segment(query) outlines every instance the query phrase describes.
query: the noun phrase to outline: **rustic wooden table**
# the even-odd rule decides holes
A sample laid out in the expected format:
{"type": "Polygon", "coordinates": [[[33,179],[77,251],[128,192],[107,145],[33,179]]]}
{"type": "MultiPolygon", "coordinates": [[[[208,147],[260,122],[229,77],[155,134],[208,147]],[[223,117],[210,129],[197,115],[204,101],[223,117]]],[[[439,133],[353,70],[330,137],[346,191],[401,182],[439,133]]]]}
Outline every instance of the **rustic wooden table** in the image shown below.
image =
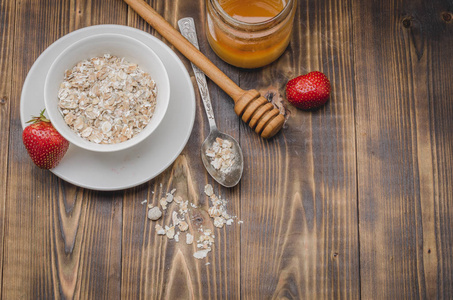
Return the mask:
{"type": "MultiPolygon", "coordinates": [[[[3,299],[52,298],[206,299],[257,299],[276,298],[305,299],[339,298],[390,299],[402,298],[453,299],[453,3],[449,0],[421,1],[403,0],[381,1],[337,0],[315,1],[300,0],[290,47],[278,61],[267,67],[252,71],[239,70],[220,61],[208,46],[202,25],[206,21],[205,1],[147,1],[175,27],[179,18],[193,16],[198,26],[201,50],[244,89],[257,88],[277,101],[284,96],[284,85],[291,77],[314,70],[321,70],[330,78],[333,88],[331,99],[325,107],[315,112],[298,111],[283,100],[289,119],[281,133],[271,140],[262,140],[234,115],[232,101],[213,84],[209,83],[219,127],[240,140],[245,158],[243,179],[237,187],[230,189],[219,187],[205,172],[199,156],[200,145],[209,132],[197,89],[195,124],[187,146],[173,164],[161,175],[144,184],[124,191],[108,192],[90,191],[65,182],[48,171],[37,169],[28,157],[21,140],[20,97],[25,78],[35,60],[53,42],[76,29],[98,24],[123,24],[161,37],[121,0],[0,0],[0,169],[1,295],[3,299]],[[156,204],[162,194],[176,187],[179,194],[202,207],[192,225],[212,227],[211,219],[202,211],[209,205],[202,188],[212,182],[215,191],[228,201],[228,210],[244,222],[215,230],[215,245],[205,260],[197,260],[192,256],[195,246],[157,236],[153,223],[147,219],[144,198],[156,204]]],[[[189,62],[177,52],[195,83],[189,62]]],[[[170,215],[166,214],[163,221],[170,222],[170,215]]]]}

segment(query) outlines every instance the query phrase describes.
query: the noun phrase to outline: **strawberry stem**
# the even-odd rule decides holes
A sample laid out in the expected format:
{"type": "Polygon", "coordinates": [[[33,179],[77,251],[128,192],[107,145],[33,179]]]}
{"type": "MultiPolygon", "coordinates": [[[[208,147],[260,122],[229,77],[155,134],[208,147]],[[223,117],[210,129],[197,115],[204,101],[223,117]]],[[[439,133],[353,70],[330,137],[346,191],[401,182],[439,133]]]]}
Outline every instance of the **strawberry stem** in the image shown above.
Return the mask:
{"type": "Polygon", "coordinates": [[[32,116],[32,119],[25,123],[28,123],[26,124],[30,123],[47,122],[51,123],[49,122],[51,121],[44,116],[45,109],[43,109],[40,114],[39,116],[32,116]]]}

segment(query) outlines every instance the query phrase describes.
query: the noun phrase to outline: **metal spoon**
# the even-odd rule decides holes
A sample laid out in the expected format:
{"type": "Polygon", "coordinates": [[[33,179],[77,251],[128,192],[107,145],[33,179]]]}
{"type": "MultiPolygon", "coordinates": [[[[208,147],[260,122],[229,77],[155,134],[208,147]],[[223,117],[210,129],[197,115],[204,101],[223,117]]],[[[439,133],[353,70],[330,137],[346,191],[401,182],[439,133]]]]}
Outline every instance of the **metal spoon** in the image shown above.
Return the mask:
{"type": "MultiPolygon", "coordinates": [[[[217,182],[226,187],[233,187],[240,181],[243,170],[243,157],[241,148],[238,142],[230,135],[220,132],[217,128],[207,85],[205,74],[196,66],[192,62],[192,67],[194,72],[200,93],[208,119],[210,128],[210,133],[201,146],[201,157],[204,165],[208,172],[217,182]],[[217,138],[228,141],[232,143],[232,147],[231,151],[234,156],[234,161],[232,166],[225,172],[215,168],[211,163],[211,159],[206,155],[206,151],[213,145],[217,138]]],[[[198,49],[199,49],[198,41],[194,22],[192,18],[182,18],[178,23],[182,35],[198,49]]]]}

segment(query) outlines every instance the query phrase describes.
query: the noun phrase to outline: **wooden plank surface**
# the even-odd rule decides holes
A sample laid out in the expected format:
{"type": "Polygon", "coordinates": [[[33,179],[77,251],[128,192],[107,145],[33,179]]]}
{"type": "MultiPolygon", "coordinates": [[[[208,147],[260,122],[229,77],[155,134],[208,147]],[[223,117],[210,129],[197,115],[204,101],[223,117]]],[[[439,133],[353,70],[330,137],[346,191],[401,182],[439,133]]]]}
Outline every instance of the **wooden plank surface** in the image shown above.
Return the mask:
{"type": "Polygon", "coordinates": [[[263,93],[272,95],[274,100],[285,96],[285,84],[289,79],[319,69],[329,77],[334,88],[333,93],[327,105],[316,112],[305,112],[285,104],[290,117],[282,134],[269,141],[257,140],[248,128],[243,128],[241,139],[246,155],[247,166],[242,183],[241,211],[245,219],[241,235],[242,295],[248,299],[264,299],[268,298],[287,299],[360,298],[360,288],[358,246],[354,115],[352,25],[351,3],[344,1],[300,1],[296,19],[300,22],[295,27],[289,50],[275,63],[259,71],[241,73],[241,84],[247,88],[259,88],[263,93]]]}
{"type": "MultiPolygon", "coordinates": [[[[163,41],[175,51],[185,64],[194,84],[197,106],[195,124],[188,144],[178,159],[166,172],[150,182],[146,189],[139,192],[141,199],[135,192],[130,195],[132,199],[124,203],[123,237],[123,277],[128,279],[123,281],[122,296],[128,299],[240,299],[240,229],[239,225],[221,229],[214,228],[212,220],[207,214],[208,198],[203,194],[204,186],[208,183],[212,184],[216,193],[229,201],[228,210],[237,215],[240,210],[239,197],[240,186],[229,190],[221,187],[208,177],[201,162],[200,153],[201,144],[207,136],[209,127],[202,104],[190,63],[164,39],[163,41]],[[173,189],[176,188],[176,194],[200,206],[199,210],[193,208],[189,224],[195,237],[200,226],[213,229],[216,237],[213,249],[205,260],[198,260],[192,257],[197,248],[193,245],[186,245],[184,240],[177,242],[156,235],[155,224],[145,218],[146,208],[139,203],[144,199],[156,206],[160,198],[173,189]]],[[[156,10],[171,24],[176,28],[178,19],[190,16],[196,20],[200,50],[216,63],[226,65],[217,58],[207,44],[204,26],[200,26],[205,20],[204,1],[195,2],[181,1],[164,2],[160,1],[149,1],[150,5],[156,10]]],[[[239,121],[234,113],[232,100],[209,81],[209,86],[218,127],[239,140],[239,121]]],[[[129,10],[128,25],[151,33],[160,36],[133,11],[129,10]]],[[[171,213],[166,211],[162,224],[171,224],[171,213]]],[[[224,70],[231,78],[235,79],[234,67],[224,70]]]]}
{"type": "MultiPolygon", "coordinates": [[[[183,152],[167,170],[149,182],[128,190],[115,192],[98,192],[76,187],[33,165],[21,143],[20,94],[27,73],[35,60],[55,40],[74,30],[96,24],[121,24],[137,28],[162,38],[121,0],[75,0],[63,1],[41,0],[0,0],[0,68],[0,209],[1,299],[80,299],[306,299],[347,298],[379,299],[400,298],[453,299],[453,104],[451,100],[453,71],[453,8],[448,0],[423,1],[395,0],[376,1],[338,0],[317,1],[299,0],[293,36],[289,48],[277,62],[257,70],[238,69],[223,62],[210,49],[205,36],[205,1],[146,1],[175,27],[180,18],[190,16],[196,20],[201,51],[243,89],[259,89],[285,112],[288,122],[281,133],[269,141],[260,139],[233,113],[233,101],[216,86],[209,82],[218,127],[241,141],[245,159],[243,179],[236,188],[227,189],[216,184],[205,171],[199,156],[200,146],[209,132],[199,93],[195,88],[197,109],[193,132],[183,152]],[[156,205],[160,198],[173,189],[175,193],[199,206],[191,212],[189,220],[192,234],[202,227],[215,229],[215,245],[205,260],[197,260],[192,256],[197,247],[158,236],[153,222],[146,218],[147,204],[156,205]],[[322,70],[331,80],[333,90],[329,103],[318,111],[306,112],[292,108],[285,99],[284,86],[289,79],[312,70],[322,70]],[[228,200],[227,210],[245,223],[216,229],[207,213],[208,201],[202,190],[210,182],[216,193],[228,200]]],[[[194,84],[195,80],[189,62],[175,50],[187,68],[194,84]]],[[[171,224],[171,208],[159,223],[171,224]]]]}
{"type": "Polygon", "coordinates": [[[453,191],[451,183],[453,116],[453,104],[450,97],[452,90],[448,78],[452,78],[452,66],[453,29],[451,23],[446,23],[442,16],[449,7],[446,1],[425,2],[421,1],[394,1],[372,2],[354,1],[355,24],[354,28],[356,89],[357,99],[357,145],[361,276],[362,298],[407,298],[442,299],[452,297],[452,212],[453,191]]]}
{"type": "MultiPolygon", "coordinates": [[[[11,98],[12,94],[11,88],[13,80],[13,71],[12,66],[14,47],[14,41],[13,36],[14,32],[15,8],[15,3],[7,0],[0,0],[0,7],[0,68],[2,75],[0,78],[0,232],[1,236],[0,245],[0,257],[3,257],[4,227],[6,208],[7,191],[8,151],[9,139],[11,98]]],[[[0,270],[3,266],[3,260],[0,261],[0,270]]],[[[3,279],[3,273],[0,276],[0,283],[3,279]]],[[[1,285],[0,287],[0,296],[1,294],[1,285]]]]}
{"type": "Polygon", "coordinates": [[[453,46],[453,11],[451,3],[444,2],[434,6],[431,20],[435,26],[435,30],[426,34],[430,39],[427,45],[427,54],[429,54],[428,71],[428,88],[429,109],[423,108],[419,110],[424,112],[419,118],[417,129],[420,133],[420,144],[419,157],[431,156],[425,160],[418,159],[420,171],[424,175],[420,180],[422,201],[420,209],[423,215],[423,263],[425,267],[425,281],[428,297],[453,298],[453,178],[452,174],[453,158],[453,110],[451,77],[453,77],[453,71],[451,67],[453,63],[453,55],[450,50],[453,46]],[[430,153],[422,156],[420,152],[430,153]],[[428,144],[432,149],[425,148],[428,144]]]}
{"type": "Polygon", "coordinates": [[[82,189],[62,181],[49,172],[36,168],[28,157],[22,144],[19,112],[20,92],[27,73],[35,60],[49,45],[62,36],[72,31],[92,24],[120,22],[126,22],[126,5],[115,0],[103,2],[103,7],[96,1],[77,1],[21,1],[16,3],[13,69],[15,73],[12,89],[10,143],[9,159],[10,163],[7,190],[5,228],[4,240],[2,295],[3,299],[40,298],[116,298],[120,295],[121,281],[121,250],[122,200],[123,192],[111,193],[94,192],[82,189]]]}

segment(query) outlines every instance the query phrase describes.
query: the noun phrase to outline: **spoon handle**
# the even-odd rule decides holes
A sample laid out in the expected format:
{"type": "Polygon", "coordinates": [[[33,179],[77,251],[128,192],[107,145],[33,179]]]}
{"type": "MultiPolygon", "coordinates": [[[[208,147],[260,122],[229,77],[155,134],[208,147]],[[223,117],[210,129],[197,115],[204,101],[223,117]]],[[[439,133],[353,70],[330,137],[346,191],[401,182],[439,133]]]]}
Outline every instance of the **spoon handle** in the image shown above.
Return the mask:
{"type": "MultiPolygon", "coordinates": [[[[216,129],[217,128],[213,111],[205,74],[193,63],[191,63],[193,70],[198,86],[199,91],[202,99],[211,130],[216,129]]],[[[197,35],[193,18],[188,17],[179,20],[178,25],[180,29],[182,35],[190,42],[199,50],[197,35]]]]}

